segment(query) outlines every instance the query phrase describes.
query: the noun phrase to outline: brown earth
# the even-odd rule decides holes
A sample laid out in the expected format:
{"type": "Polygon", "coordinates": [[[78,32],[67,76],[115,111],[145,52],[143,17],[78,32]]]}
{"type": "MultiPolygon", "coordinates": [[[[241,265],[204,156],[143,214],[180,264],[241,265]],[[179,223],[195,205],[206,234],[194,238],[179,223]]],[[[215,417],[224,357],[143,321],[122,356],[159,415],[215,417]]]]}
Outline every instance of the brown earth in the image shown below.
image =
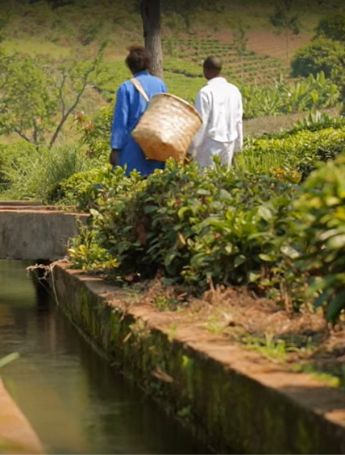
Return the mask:
{"type": "Polygon", "coordinates": [[[287,37],[285,32],[278,34],[271,31],[260,30],[256,31],[248,31],[248,48],[257,53],[266,55],[280,59],[288,63],[291,58],[296,51],[307,44],[311,39],[312,35],[303,33],[296,35],[289,33],[287,37]]]}
{"type": "Polygon", "coordinates": [[[184,321],[217,336],[222,336],[231,343],[235,343],[257,352],[275,362],[287,364],[293,371],[306,371],[322,376],[333,385],[344,387],[345,383],[344,373],[345,349],[345,319],[340,322],[335,328],[327,324],[321,312],[315,312],[310,308],[304,308],[299,312],[294,312],[271,300],[258,297],[246,289],[218,287],[205,292],[201,298],[196,298],[189,295],[183,287],[165,286],[160,278],[153,281],[129,285],[133,292],[140,292],[140,302],[148,304],[165,313],[170,312],[173,321],[184,321]],[[330,374],[329,378],[324,373],[330,374]]]}

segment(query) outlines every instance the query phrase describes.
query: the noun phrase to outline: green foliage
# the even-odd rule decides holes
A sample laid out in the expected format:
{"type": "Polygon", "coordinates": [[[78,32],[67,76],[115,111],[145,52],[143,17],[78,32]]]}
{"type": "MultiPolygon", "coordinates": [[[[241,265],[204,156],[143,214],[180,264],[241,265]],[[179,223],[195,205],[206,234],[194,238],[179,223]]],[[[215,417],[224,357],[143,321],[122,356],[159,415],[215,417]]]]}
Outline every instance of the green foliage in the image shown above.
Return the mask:
{"type": "Polygon", "coordinates": [[[74,263],[74,266],[84,271],[96,271],[110,274],[118,267],[118,263],[116,259],[112,257],[108,251],[97,244],[94,240],[95,233],[84,227],[80,231],[80,235],[72,241],[72,244],[68,251],[71,259],[74,263]]]}
{"type": "Polygon", "coordinates": [[[26,166],[30,166],[30,158],[31,154],[35,154],[36,150],[34,146],[24,141],[21,142],[7,145],[0,145],[0,191],[7,191],[10,187],[13,179],[13,175],[16,171],[20,169],[20,163],[26,162],[26,166]]]}
{"type": "Polygon", "coordinates": [[[322,19],[319,23],[316,30],[318,36],[324,37],[329,39],[338,41],[345,42],[345,14],[333,14],[322,19]]]}
{"type": "Polygon", "coordinates": [[[36,148],[24,143],[21,147],[4,147],[9,151],[8,156],[2,170],[6,184],[7,195],[15,199],[38,199],[46,202],[50,202],[56,199],[59,195],[59,187],[61,181],[84,169],[87,169],[90,164],[86,157],[84,152],[75,146],[66,146],[56,147],[49,150],[45,148],[36,148]]]}
{"type": "Polygon", "coordinates": [[[233,45],[237,52],[239,56],[245,55],[247,51],[247,48],[248,38],[246,34],[248,27],[245,27],[243,23],[240,20],[236,25],[233,34],[234,34],[233,41],[233,45]]]}
{"type": "Polygon", "coordinates": [[[300,25],[298,16],[295,12],[294,0],[275,0],[275,9],[273,15],[270,16],[270,21],[274,28],[279,32],[285,31],[286,45],[286,52],[287,60],[289,60],[289,37],[290,33],[297,35],[300,31],[300,25]]]}
{"type": "Polygon", "coordinates": [[[275,9],[274,13],[270,18],[272,25],[278,29],[285,29],[291,31],[295,34],[299,34],[299,25],[298,16],[292,13],[293,11],[293,0],[278,0],[275,5],[275,9]]]}
{"type": "Polygon", "coordinates": [[[122,180],[124,177],[124,173],[120,168],[113,172],[111,170],[109,165],[108,167],[96,168],[96,167],[87,171],[74,173],[71,177],[67,178],[61,182],[59,195],[60,197],[59,203],[65,205],[74,205],[81,210],[87,210],[96,207],[96,201],[103,193],[105,188],[109,188],[113,185],[118,185],[118,180],[122,180]]]}
{"type": "Polygon", "coordinates": [[[245,86],[241,88],[244,100],[244,112],[245,118],[253,118],[268,115],[276,115],[280,113],[286,113],[303,112],[308,110],[324,108],[333,106],[338,102],[340,94],[338,88],[333,82],[326,79],[323,73],[319,73],[316,76],[310,75],[305,79],[288,83],[283,79],[278,79],[270,87],[254,86],[245,86]]]}
{"type": "Polygon", "coordinates": [[[345,48],[343,44],[326,38],[319,38],[314,40],[296,53],[291,64],[292,72],[292,76],[296,77],[300,76],[304,77],[311,74],[315,75],[322,71],[326,77],[332,77],[337,68],[341,68],[343,70],[345,62],[345,48]]]}
{"type": "Polygon", "coordinates": [[[74,60],[57,64],[44,58],[34,58],[18,54],[10,54],[0,50],[0,134],[16,134],[26,141],[37,146],[46,145],[50,147],[54,145],[66,121],[78,105],[82,96],[92,77],[96,77],[102,55],[102,48],[93,61],[74,60]]]}
{"type": "Polygon", "coordinates": [[[293,185],[271,177],[249,175],[237,177],[220,167],[204,173],[201,180],[199,168],[194,164],[183,167],[171,162],[165,172],[157,171],[146,180],[141,180],[134,176],[125,179],[118,170],[113,179],[118,179],[118,185],[107,188],[97,200],[97,211],[92,209],[94,238],[98,246],[107,250],[118,260],[121,273],[134,272],[150,276],[159,268],[168,276],[202,287],[211,279],[215,282],[236,283],[245,283],[257,281],[266,275],[267,262],[274,262],[273,245],[279,236],[278,227],[275,223],[275,218],[290,201],[288,197],[289,191],[293,191],[293,185]],[[276,191],[285,196],[269,201],[276,191]]]}
{"type": "Polygon", "coordinates": [[[109,153],[109,140],[113,115],[113,105],[108,105],[108,106],[101,108],[92,119],[91,119],[82,112],[77,113],[75,117],[77,123],[78,129],[81,134],[80,142],[86,146],[89,158],[106,161],[109,153]]]}
{"type": "Polygon", "coordinates": [[[280,157],[280,168],[268,165],[252,169],[238,166],[230,172],[216,164],[215,168],[201,172],[194,163],[184,166],[169,162],[165,171],[157,171],[144,180],[136,174],[126,178],[120,167],[110,172],[109,168],[72,177],[61,185],[65,195],[72,202],[76,197],[82,206],[91,208],[91,225],[74,243],[71,256],[76,266],[118,277],[133,274],[143,277],[152,277],[158,270],[170,279],[187,283],[191,288],[199,291],[206,288],[210,282],[214,283],[250,285],[260,292],[275,291],[285,302],[287,298],[297,307],[303,302],[314,301],[316,306],[323,305],[330,321],[335,322],[343,308],[345,216],[343,212],[344,200],[345,165],[344,154],[309,175],[302,187],[299,183],[301,177],[305,178],[320,160],[329,160],[345,150],[345,134],[343,125],[335,125],[339,127],[313,131],[297,131],[289,137],[256,140],[243,151],[260,157],[265,162],[268,151],[280,157]]]}
{"type": "Polygon", "coordinates": [[[53,126],[53,121],[57,108],[57,99],[50,87],[50,76],[43,64],[25,56],[11,55],[0,51],[0,134],[16,133],[24,139],[35,144],[43,143],[45,132],[53,126]]]}
{"type": "Polygon", "coordinates": [[[319,161],[326,161],[334,158],[345,149],[345,126],[343,121],[339,121],[339,127],[336,128],[332,126],[321,129],[317,128],[313,131],[297,128],[294,131],[270,138],[259,138],[250,142],[245,149],[236,159],[236,164],[239,169],[248,170],[252,172],[260,172],[274,175],[278,178],[282,178],[296,183],[306,178],[315,168],[319,161]]]}
{"type": "Polygon", "coordinates": [[[301,194],[294,204],[294,209],[291,215],[291,224],[289,230],[289,237],[283,250],[285,254],[285,266],[288,273],[288,281],[291,286],[302,295],[301,300],[307,297],[314,302],[315,307],[322,307],[328,320],[334,323],[345,308],[345,213],[345,155],[343,154],[335,162],[331,161],[312,174],[303,186],[301,194]]]}

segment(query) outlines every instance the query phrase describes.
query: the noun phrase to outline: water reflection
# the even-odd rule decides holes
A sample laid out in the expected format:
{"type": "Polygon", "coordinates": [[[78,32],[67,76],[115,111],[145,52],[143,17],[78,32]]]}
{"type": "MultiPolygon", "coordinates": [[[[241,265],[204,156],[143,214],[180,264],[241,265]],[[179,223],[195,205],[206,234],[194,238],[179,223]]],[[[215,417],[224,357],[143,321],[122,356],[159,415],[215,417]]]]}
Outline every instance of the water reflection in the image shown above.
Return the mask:
{"type": "Polygon", "coordinates": [[[201,447],[186,434],[177,423],[169,419],[150,401],[144,398],[138,389],[130,385],[97,354],[92,350],[51,301],[49,294],[40,288],[36,290],[21,263],[0,261],[0,356],[16,351],[20,352],[21,358],[8,366],[1,373],[7,387],[37,432],[45,446],[47,453],[202,453],[206,450],[201,447]]]}

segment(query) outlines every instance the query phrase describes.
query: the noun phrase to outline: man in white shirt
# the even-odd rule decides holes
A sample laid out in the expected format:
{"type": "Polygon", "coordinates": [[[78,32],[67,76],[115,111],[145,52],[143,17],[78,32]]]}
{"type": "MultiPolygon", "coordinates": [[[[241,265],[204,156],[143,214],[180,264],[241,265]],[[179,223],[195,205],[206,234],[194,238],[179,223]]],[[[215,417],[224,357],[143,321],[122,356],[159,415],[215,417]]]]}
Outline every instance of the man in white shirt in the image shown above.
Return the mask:
{"type": "Polygon", "coordinates": [[[216,57],[209,57],[204,61],[203,68],[205,77],[208,81],[207,85],[202,88],[198,94],[195,102],[195,106],[202,118],[202,126],[194,138],[189,152],[202,168],[214,165],[214,157],[218,156],[222,164],[228,168],[230,168],[234,154],[242,149],[243,141],[243,135],[242,118],[243,114],[242,97],[238,88],[234,85],[229,83],[225,78],[220,76],[222,67],[222,63],[220,59],[216,57]]]}

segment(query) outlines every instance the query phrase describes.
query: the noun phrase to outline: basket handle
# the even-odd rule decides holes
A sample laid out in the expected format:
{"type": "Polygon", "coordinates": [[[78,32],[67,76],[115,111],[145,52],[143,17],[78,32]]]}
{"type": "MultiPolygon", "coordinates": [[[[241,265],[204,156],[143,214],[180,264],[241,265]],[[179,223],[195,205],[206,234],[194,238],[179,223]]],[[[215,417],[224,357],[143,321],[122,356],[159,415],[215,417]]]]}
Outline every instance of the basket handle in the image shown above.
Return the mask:
{"type": "Polygon", "coordinates": [[[150,101],[150,100],[144,89],[141,84],[136,78],[132,78],[131,81],[134,86],[143,97],[147,103],[148,102],[150,101]]]}

